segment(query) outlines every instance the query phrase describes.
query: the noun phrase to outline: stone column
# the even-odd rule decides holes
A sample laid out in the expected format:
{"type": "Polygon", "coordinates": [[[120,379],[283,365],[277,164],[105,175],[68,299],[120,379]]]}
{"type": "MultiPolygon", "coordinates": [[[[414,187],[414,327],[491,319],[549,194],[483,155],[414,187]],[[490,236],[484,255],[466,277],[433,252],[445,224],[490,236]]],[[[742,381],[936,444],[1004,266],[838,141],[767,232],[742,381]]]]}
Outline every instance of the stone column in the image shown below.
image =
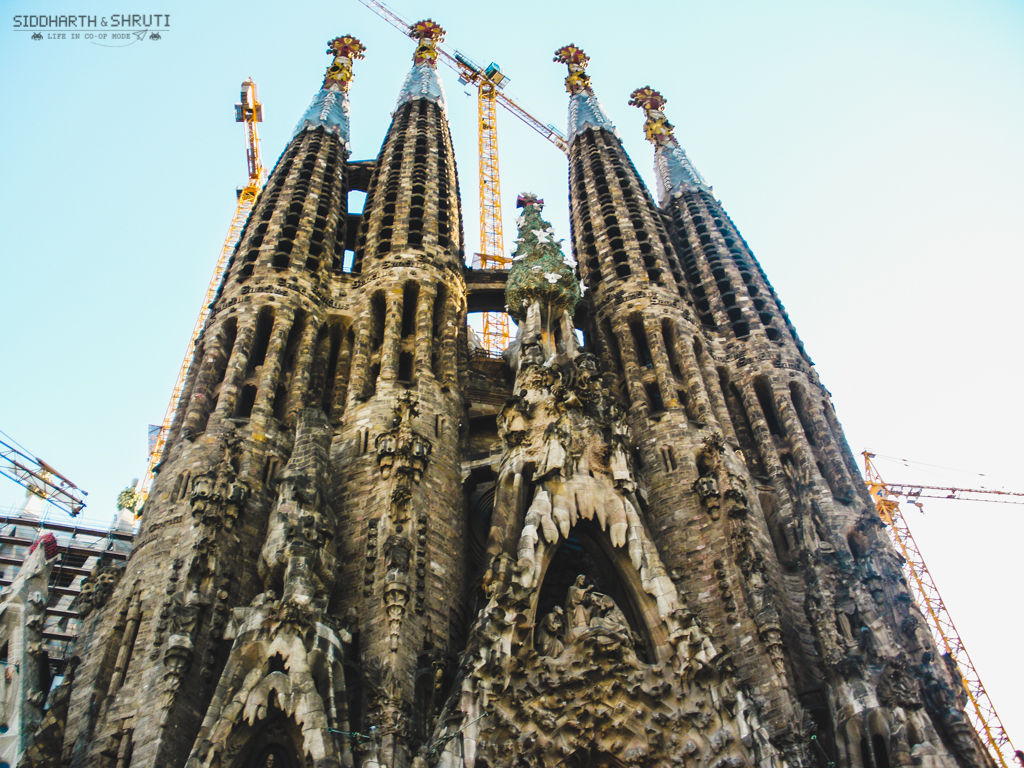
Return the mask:
{"type": "MultiPolygon", "coordinates": [[[[287,421],[291,422],[299,410],[304,407],[304,402],[308,392],[315,352],[317,338],[321,325],[310,316],[299,343],[299,347],[293,376],[290,384],[285,411],[287,421]]],[[[328,357],[330,353],[330,336],[328,333],[327,340],[328,357]]],[[[319,403],[310,403],[308,407],[319,407],[319,403]]]]}
{"type": "Polygon", "coordinates": [[[671,366],[671,362],[663,341],[660,324],[657,320],[647,317],[643,317],[643,327],[651,354],[658,385],[660,390],[664,410],[677,410],[680,406],[677,394],[674,373],[671,366]]]}
{"type": "Polygon", "coordinates": [[[255,331],[255,316],[239,328],[230,357],[215,412],[211,417],[211,426],[215,425],[225,418],[230,418],[234,412],[239,391],[245,376],[248,354],[255,331]]]}
{"type": "Polygon", "coordinates": [[[265,423],[273,416],[273,404],[276,394],[276,389],[280,381],[283,360],[282,355],[295,315],[294,309],[280,307],[276,315],[268,346],[267,353],[257,385],[257,392],[253,410],[253,418],[265,423]]]}
{"type": "Polygon", "coordinates": [[[787,434],[787,440],[806,479],[814,481],[827,479],[821,477],[817,464],[816,458],[804,433],[802,424],[795,409],[788,396],[778,394],[770,380],[766,378],[765,380],[774,403],[781,423],[787,434]]]}
{"type": "Polygon", "coordinates": [[[397,377],[399,356],[401,340],[401,330],[402,312],[404,300],[404,288],[400,285],[396,285],[389,291],[386,301],[385,321],[380,366],[380,377],[382,381],[394,381],[397,377]]]}
{"type": "Polygon", "coordinates": [[[213,389],[217,382],[218,373],[227,358],[227,352],[224,348],[224,326],[221,325],[215,337],[206,351],[186,413],[183,428],[186,438],[191,439],[203,431],[213,396],[213,389]]]}
{"type": "Polygon", "coordinates": [[[345,408],[352,369],[354,338],[354,334],[345,333],[341,341],[333,389],[333,395],[330,412],[331,419],[335,421],[339,419],[345,408]]]}
{"type": "MultiPolygon", "coordinates": [[[[746,412],[753,436],[761,456],[764,467],[770,477],[785,480],[786,476],[765,417],[762,412],[752,383],[748,377],[739,388],[742,400],[740,404],[746,412]]],[[[779,484],[780,490],[786,486],[779,484]]]]}
{"type": "Polygon", "coordinates": [[[638,358],[633,342],[632,335],[627,325],[626,331],[622,333],[616,332],[616,337],[618,341],[621,362],[632,406],[647,402],[646,390],[643,385],[638,358]]]}
{"type": "Polygon", "coordinates": [[[355,337],[354,350],[352,354],[351,375],[347,401],[349,407],[364,397],[368,385],[369,367],[369,358],[371,339],[371,318],[364,306],[364,313],[355,321],[355,337]]]}
{"type": "Polygon", "coordinates": [[[717,425],[718,421],[712,409],[708,392],[705,388],[700,364],[693,352],[691,344],[685,343],[683,336],[677,333],[676,342],[676,354],[679,360],[683,371],[684,385],[694,408],[694,414],[697,420],[710,425],[717,425]]]}
{"type": "Polygon", "coordinates": [[[825,414],[816,398],[806,395],[804,399],[804,405],[807,412],[807,416],[815,433],[815,437],[825,462],[827,468],[832,474],[836,482],[837,487],[841,488],[843,493],[852,498],[854,494],[852,483],[840,450],[835,443],[825,414]]]}
{"type": "Polygon", "coordinates": [[[415,380],[427,378],[431,373],[432,331],[433,309],[436,296],[435,290],[431,284],[421,283],[417,311],[415,333],[415,380]]]}

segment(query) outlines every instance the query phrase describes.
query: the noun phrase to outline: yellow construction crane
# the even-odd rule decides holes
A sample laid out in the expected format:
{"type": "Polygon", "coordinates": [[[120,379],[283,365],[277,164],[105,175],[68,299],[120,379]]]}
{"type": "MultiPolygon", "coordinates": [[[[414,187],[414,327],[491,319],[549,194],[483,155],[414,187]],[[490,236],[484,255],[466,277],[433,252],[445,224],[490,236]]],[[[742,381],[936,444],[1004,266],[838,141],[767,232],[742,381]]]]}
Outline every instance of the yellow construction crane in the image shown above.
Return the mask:
{"type": "MultiPolygon", "coordinates": [[[[507,269],[512,261],[504,253],[498,159],[497,124],[497,108],[498,103],[568,155],[569,148],[562,134],[550,124],[543,123],[501,91],[508,84],[508,78],[496,63],[481,67],[458,51],[450,52],[438,44],[438,56],[458,74],[459,83],[475,85],[478,90],[479,201],[480,211],[480,253],[474,258],[472,266],[484,269],[507,269]]],[[[482,347],[490,354],[500,354],[509,344],[508,314],[486,312],[483,317],[482,347]]],[[[365,5],[405,34],[409,34],[412,25],[379,0],[359,0],[365,5]]]]}
{"type": "Polygon", "coordinates": [[[866,483],[893,544],[904,560],[903,567],[910,588],[938,645],[955,661],[970,705],[967,709],[972,724],[994,759],[1003,768],[1014,766],[1015,752],[1008,735],[955,627],[896,500],[902,497],[919,506],[918,498],[943,498],[1019,504],[1024,504],[1024,494],[993,490],[886,483],[881,478],[871,460],[876,455],[863,451],[866,483]]]}
{"type": "Polygon", "coordinates": [[[246,185],[237,191],[237,206],[184,356],[164,418],[151,448],[147,472],[135,489],[143,501],[148,495],[154,476],[154,471],[162,459],[172,421],[180,400],[184,383],[195,349],[196,341],[209,316],[210,306],[222,283],[229,260],[238,242],[244,225],[262,190],[265,178],[265,169],[261,162],[256,122],[263,122],[263,107],[259,99],[256,85],[250,77],[242,83],[240,101],[235,106],[235,120],[245,124],[247,147],[248,179],[246,185]]]}

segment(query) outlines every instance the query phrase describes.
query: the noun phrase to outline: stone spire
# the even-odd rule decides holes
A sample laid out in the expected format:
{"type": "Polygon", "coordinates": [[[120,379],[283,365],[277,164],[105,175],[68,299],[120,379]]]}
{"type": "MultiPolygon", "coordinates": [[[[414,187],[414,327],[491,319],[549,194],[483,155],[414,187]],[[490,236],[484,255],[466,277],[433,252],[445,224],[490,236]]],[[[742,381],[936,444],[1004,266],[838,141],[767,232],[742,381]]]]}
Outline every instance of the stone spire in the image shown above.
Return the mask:
{"type": "Polygon", "coordinates": [[[356,37],[345,35],[331,40],[328,44],[327,53],[334,56],[332,63],[327,69],[321,89],[315,96],[293,132],[293,138],[303,131],[323,127],[326,133],[336,134],[344,146],[345,150],[349,152],[350,119],[349,110],[348,91],[353,75],[352,65],[355,60],[364,58],[365,47],[356,37]]]}
{"type": "Polygon", "coordinates": [[[590,84],[590,78],[585,71],[590,59],[584,51],[573,44],[569,44],[555,51],[554,61],[566,64],[569,72],[565,80],[566,89],[571,95],[569,108],[568,139],[570,145],[575,138],[589,128],[602,128],[617,135],[614,125],[605,113],[590,84]]]}
{"type": "Polygon", "coordinates": [[[444,38],[444,30],[430,19],[412,25],[409,33],[418,43],[413,59],[413,65],[401,89],[388,131],[375,164],[376,169],[369,184],[353,261],[353,271],[365,273],[371,262],[400,256],[408,250],[429,251],[449,267],[457,268],[464,259],[461,215],[455,161],[446,114],[444,93],[436,71],[437,45],[444,38]]]}
{"type": "Polygon", "coordinates": [[[710,188],[690,160],[674,135],[674,128],[664,115],[663,108],[667,101],[660,93],[649,86],[636,89],[631,95],[629,105],[643,109],[646,117],[644,128],[646,137],[655,147],[655,170],[657,178],[659,202],[664,206],[670,198],[689,190],[699,189],[710,192],[710,188]]]}
{"type": "Polygon", "coordinates": [[[437,45],[444,40],[445,30],[434,21],[427,19],[411,25],[408,35],[419,42],[413,57],[414,63],[400,92],[395,111],[408,102],[420,99],[425,99],[435,102],[446,112],[446,104],[444,91],[436,70],[437,53],[437,45]]]}
{"type": "Polygon", "coordinates": [[[576,261],[562,252],[561,240],[554,240],[552,226],[540,217],[544,202],[533,194],[524,193],[517,199],[517,206],[524,210],[517,220],[518,230],[517,245],[513,255],[513,263],[506,287],[506,298],[510,315],[519,322],[524,320],[531,304],[539,303],[551,309],[567,311],[571,317],[581,296],[580,287],[574,273],[576,261]]]}

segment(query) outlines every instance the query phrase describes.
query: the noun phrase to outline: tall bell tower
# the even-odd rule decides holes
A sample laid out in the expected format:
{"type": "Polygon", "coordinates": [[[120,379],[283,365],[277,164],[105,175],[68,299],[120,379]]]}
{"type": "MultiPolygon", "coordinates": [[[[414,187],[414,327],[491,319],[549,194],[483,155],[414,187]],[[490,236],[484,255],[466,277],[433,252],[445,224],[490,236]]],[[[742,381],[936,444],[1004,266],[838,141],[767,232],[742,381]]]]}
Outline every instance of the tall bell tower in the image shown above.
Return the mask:
{"type": "Polygon", "coordinates": [[[376,159],[350,159],[350,86],[365,47],[351,35],[329,41],[331,64],[249,217],[197,347],[130,560],[123,569],[103,562],[82,591],[78,665],[20,763],[33,768],[601,768],[692,766],[704,768],[995,768],[966,718],[958,671],[935,648],[862,483],[828,395],[778,297],[739,231],[677,140],[662,94],[646,86],[629,95],[655,151],[656,197],[639,176],[587,74],[588,56],[574,44],[559,48],[554,60],[567,66],[570,246],[562,247],[537,194],[520,194],[517,244],[509,270],[475,270],[466,265],[459,186],[437,59],[444,29],[428,19],[412,25],[413,60],[376,159]],[[517,336],[501,360],[475,351],[467,327],[468,311],[505,311],[517,324],[517,336]],[[347,208],[350,191],[367,192],[362,212],[347,208]]]}

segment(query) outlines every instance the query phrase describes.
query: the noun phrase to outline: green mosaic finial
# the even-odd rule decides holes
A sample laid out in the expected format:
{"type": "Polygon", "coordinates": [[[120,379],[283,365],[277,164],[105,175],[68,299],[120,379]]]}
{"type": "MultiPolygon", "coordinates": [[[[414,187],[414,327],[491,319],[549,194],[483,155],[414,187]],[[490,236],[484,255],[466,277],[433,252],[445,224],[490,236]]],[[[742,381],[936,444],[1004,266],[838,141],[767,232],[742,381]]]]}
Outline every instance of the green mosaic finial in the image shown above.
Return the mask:
{"type": "Polygon", "coordinates": [[[519,196],[517,205],[524,210],[518,220],[518,239],[506,288],[506,299],[509,314],[519,323],[524,319],[529,305],[536,301],[554,308],[567,310],[572,315],[581,296],[579,284],[574,273],[576,261],[562,253],[561,241],[554,239],[552,226],[540,217],[543,204],[535,195],[525,193],[519,196]]]}

